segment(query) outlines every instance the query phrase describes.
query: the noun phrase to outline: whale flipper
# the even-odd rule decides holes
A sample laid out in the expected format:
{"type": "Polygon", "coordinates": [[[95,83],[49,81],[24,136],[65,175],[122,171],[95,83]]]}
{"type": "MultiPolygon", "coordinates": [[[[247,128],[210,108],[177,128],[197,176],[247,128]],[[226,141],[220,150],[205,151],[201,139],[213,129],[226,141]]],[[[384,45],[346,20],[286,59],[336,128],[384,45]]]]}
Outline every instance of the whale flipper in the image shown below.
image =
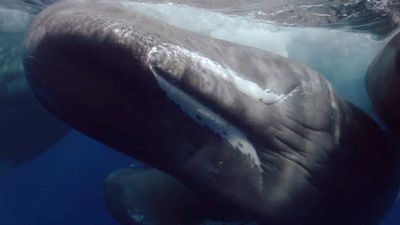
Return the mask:
{"type": "Polygon", "coordinates": [[[217,196],[226,203],[263,224],[336,225],[376,224],[390,208],[396,197],[398,185],[397,153],[388,144],[382,131],[365,113],[337,96],[328,81],[311,69],[261,50],[207,37],[177,28],[127,9],[112,1],[102,1],[94,5],[89,1],[75,1],[69,0],[49,7],[38,16],[28,36],[25,63],[31,85],[38,99],[55,115],[75,128],[127,154],[137,158],[175,177],[207,199],[217,196]]]}

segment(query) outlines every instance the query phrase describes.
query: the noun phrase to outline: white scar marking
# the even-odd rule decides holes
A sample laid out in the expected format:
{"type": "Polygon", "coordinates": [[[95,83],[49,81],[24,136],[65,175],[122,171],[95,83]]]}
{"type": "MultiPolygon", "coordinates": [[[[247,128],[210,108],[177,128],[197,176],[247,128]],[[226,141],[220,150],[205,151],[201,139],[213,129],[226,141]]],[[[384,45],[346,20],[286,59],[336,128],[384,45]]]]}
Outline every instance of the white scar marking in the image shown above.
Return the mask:
{"type": "Polygon", "coordinates": [[[182,75],[183,71],[175,68],[170,68],[170,60],[179,57],[184,58],[191,62],[194,66],[198,66],[199,68],[208,70],[212,76],[222,79],[231,84],[236,89],[242,93],[254,99],[262,102],[268,105],[284,101],[293,94],[296,90],[292,91],[288,94],[279,94],[272,92],[269,88],[264,89],[254,82],[244,79],[235,72],[228,68],[225,68],[218,63],[213,61],[206,57],[200,55],[200,54],[190,51],[179,46],[165,44],[152,48],[149,53],[149,59],[156,58],[158,65],[160,67],[165,70],[170,72],[173,70],[171,74],[176,78],[178,78],[182,75]],[[157,59],[157,55],[164,56],[157,59]],[[166,66],[161,64],[167,62],[166,66]]]}
{"type": "MultiPolygon", "coordinates": [[[[335,100],[334,99],[334,92],[332,87],[329,83],[328,85],[329,91],[330,92],[331,106],[334,112],[338,112],[338,106],[335,100]]],[[[335,144],[339,144],[340,132],[340,123],[338,122],[335,123],[334,134],[334,142],[335,144]]],[[[340,120],[340,118],[335,118],[338,120],[340,120]]],[[[335,115],[339,116],[341,115],[337,114],[335,115]]]]}
{"type": "MultiPolygon", "coordinates": [[[[239,150],[244,154],[249,156],[257,167],[260,168],[261,163],[255,149],[244,133],[242,131],[208,108],[201,103],[173,85],[158,74],[149,61],[149,65],[160,87],[167,95],[167,97],[180,107],[180,109],[193,119],[195,122],[208,127],[223,138],[225,140],[233,147],[239,150]]],[[[149,51],[148,59],[150,62],[151,54],[158,50],[154,47],[149,51]]]]}

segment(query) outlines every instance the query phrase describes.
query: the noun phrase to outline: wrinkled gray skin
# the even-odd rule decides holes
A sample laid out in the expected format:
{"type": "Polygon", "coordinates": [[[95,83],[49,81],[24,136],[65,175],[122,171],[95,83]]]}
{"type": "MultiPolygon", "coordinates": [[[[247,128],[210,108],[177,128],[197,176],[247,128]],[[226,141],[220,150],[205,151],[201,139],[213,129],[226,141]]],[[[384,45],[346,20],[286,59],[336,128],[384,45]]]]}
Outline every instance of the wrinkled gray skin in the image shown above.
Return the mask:
{"type": "Polygon", "coordinates": [[[361,225],[377,224],[394,202],[398,188],[398,154],[388,144],[381,130],[365,113],[337,96],[328,81],[311,69],[267,52],[195,34],[127,10],[114,1],[97,1],[71,0],[52,5],[38,16],[27,39],[25,63],[32,89],[41,103],[56,116],[75,128],[122,152],[139,159],[171,175],[195,191],[204,199],[212,199],[244,218],[252,218],[261,224],[276,225],[361,225]],[[250,156],[241,142],[234,147],[226,137],[231,129],[216,132],[203,123],[204,117],[191,118],[183,110],[196,110],[189,106],[181,108],[166,95],[174,87],[221,117],[240,131],[255,149],[250,156]],[[233,72],[238,80],[246,80],[267,93],[273,93],[280,99],[258,98],[231,78],[233,72]],[[161,78],[171,86],[163,90],[159,84],[161,78]]]}
{"type": "Polygon", "coordinates": [[[371,64],[366,75],[366,81],[368,93],[374,105],[375,109],[387,126],[391,128],[397,135],[400,131],[400,87],[399,89],[400,81],[400,33],[396,32],[389,40],[385,47],[380,51],[371,64]]]}

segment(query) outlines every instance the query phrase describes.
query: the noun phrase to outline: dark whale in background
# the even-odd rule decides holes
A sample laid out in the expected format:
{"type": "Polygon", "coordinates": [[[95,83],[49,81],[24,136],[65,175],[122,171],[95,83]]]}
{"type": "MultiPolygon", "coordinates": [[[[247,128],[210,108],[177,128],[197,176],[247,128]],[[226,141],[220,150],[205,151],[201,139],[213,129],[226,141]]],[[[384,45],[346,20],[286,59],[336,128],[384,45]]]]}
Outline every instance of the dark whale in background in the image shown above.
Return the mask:
{"type": "Polygon", "coordinates": [[[173,225],[182,224],[197,224],[198,221],[204,220],[206,215],[211,217],[212,211],[218,211],[217,206],[213,207],[210,203],[201,200],[200,196],[192,190],[188,188],[176,179],[156,169],[127,168],[114,171],[107,179],[104,186],[104,198],[108,208],[115,219],[121,224],[169,224],[173,225]]]}
{"type": "Polygon", "coordinates": [[[385,123],[396,133],[400,133],[400,53],[399,49],[400,45],[400,33],[398,32],[391,37],[389,39],[387,43],[384,47],[377,55],[371,64],[366,75],[366,81],[368,93],[374,105],[375,109],[385,123]]]}
{"type": "Polygon", "coordinates": [[[4,9],[0,8],[0,20],[5,22],[0,24],[0,124],[0,176],[14,168],[33,159],[45,151],[66,133],[67,127],[56,119],[43,108],[34,97],[29,88],[26,79],[22,61],[23,43],[28,25],[32,18],[26,13],[14,10],[4,9]]]}
{"type": "Polygon", "coordinates": [[[328,81],[311,69],[261,50],[195,34],[127,10],[114,1],[71,0],[54,4],[42,12],[36,19],[27,38],[25,64],[32,89],[39,100],[49,111],[73,127],[124,153],[139,159],[175,177],[205,199],[211,199],[245,218],[252,218],[261,224],[282,225],[290,224],[307,225],[371,225],[379,222],[394,202],[398,191],[398,153],[389,144],[380,128],[362,111],[337,96],[328,81]]]}

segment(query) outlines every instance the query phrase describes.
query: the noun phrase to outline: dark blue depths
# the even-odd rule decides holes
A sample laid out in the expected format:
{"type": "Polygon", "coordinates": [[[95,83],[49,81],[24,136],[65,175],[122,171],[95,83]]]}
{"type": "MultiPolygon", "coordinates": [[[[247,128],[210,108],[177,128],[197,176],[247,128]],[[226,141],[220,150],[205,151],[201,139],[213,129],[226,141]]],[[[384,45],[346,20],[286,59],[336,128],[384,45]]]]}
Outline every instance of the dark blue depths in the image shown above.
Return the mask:
{"type": "MultiPolygon", "coordinates": [[[[117,169],[129,166],[144,167],[140,162],[125,156],[75,131],[72,131],[38,158],[18,168],[6,175],[0,177],[0,224],[5,225],[118,225],[108,212],[102,198],[102,186],[105,179],[110,173],[117,169]]],[[[381,225],[398,225],[400,221],[400,204],[398,203],[381,225]]]]}
{"type": "Polygon", "coordinates": [[[134,160],[122,155],[95,141],[77,132],[73,131],[66,135],[63,139],[53,146],[44,154],[35,160],[22,166],[8,174],[0,178],[0,224],[7,225],[117,225],[108,212],[102,199],[102,185],[106,177],[115,169],[140,164],[134,160]]]}

